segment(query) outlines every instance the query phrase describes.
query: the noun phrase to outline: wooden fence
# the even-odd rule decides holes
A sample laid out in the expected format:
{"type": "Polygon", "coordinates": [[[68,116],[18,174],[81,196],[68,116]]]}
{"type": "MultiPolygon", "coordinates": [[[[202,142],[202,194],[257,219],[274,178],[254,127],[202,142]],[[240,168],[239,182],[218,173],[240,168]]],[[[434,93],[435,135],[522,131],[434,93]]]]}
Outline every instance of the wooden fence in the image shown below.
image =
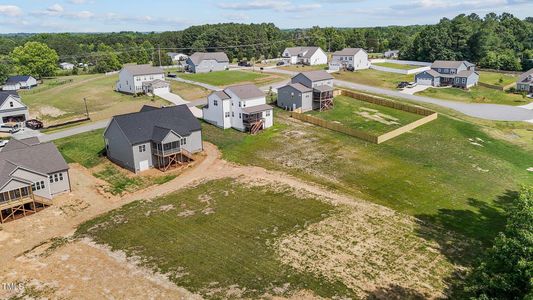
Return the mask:
{"type": "Polygon", "coordinates": [[[309,123],[338,132],[342,133],[376,144],[380,144],[391,139],[425,124],[438,118],[438,114],[435,112],[425,108],[401,103],[381,97],[340,89],[334,91],[334,96],[342,95],[359,100],[412,113],[423,116],[424,117],[401,127],[381,135],[374,135],[361,130],[351,128],[341,124],[328,121],[314,116],[308,115],[295,111],[291,112],[291,117],[309,123]]]}

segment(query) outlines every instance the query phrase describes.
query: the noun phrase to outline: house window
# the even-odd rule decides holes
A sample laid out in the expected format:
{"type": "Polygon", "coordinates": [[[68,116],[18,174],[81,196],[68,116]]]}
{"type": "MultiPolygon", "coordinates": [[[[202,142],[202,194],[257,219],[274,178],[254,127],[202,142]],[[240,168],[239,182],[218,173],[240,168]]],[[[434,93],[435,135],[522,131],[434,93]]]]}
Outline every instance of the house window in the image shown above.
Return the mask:
{"type": "Polygon", "coordinates": [[[186,145],[186,140],[187,142],[186,138],[182,138],[180,142],[182,146],[183,145],[186,145]]]}
{"type": "Polygon", "coordinates": [[[239,103],[239,107],[243,106],[242,105],[240,100],[239,103]]]}
{"type": "Polygon", "coordinates": [[[13,102],[10,102],[10,107],[14,107],[14,106],[13,102]]]}
{"type": "Polygon", "coordinates": [[[59,173],[59,181],[63,181],[63,173],[59,173]]]}
{"type": "Polygon", "coordinates": [[[243,118],[242,117],[242,114],[240,112],[239,114],[239,119],[243,118]]]}
{"type": "Polygon", "coordinates": [[[231,112],[231,116],[234,117],[234,112],[231,112]]]}
{"type": "Polygon", "coordinates": [[[139,152],[145,152],[146,150],[146,145],[140,145],[139,147],[138,145],[139,152]]]}
{"type": "Polygon", "coordinates": [[[352,61],[353,59],[353,57],[349,57],[349,60],[352,61]]]}
{"type": "Polygon", "coordinates": [[[267,112],[266,110],[266,115],[268,118],[271,114],[271,111],[269,110],[267,112]]]}
{"type": "Polygon", "coordinates": [[[213,104],[214,106],[218,106],[218,100],[213,100],[213,104]]]}
{"type": "Polygon", "coordinates": [[[226,118],[230,117],[230,113],[229,112],[225,112],[225,118],[226,118]]]}
{"type": "Polygon", "coordinates": [[[53,183],[53,175],[50,175],[49,178],[49,182],[52,183],[53,183]]]}
{"type": "Polygon", "coordinates": [[[45,185],[44,186],[44,181],[39,181],[41,182],[37,182],[33,184],[32,185],[32,191],[34,191],[44,189],[45,185]]]}

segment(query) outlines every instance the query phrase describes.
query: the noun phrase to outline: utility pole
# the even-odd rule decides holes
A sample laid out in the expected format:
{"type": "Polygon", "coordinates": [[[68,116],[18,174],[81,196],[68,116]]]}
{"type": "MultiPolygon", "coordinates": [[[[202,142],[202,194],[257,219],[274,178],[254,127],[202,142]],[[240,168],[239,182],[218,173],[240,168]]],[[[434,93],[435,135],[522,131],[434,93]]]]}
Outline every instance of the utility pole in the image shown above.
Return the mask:
{"type": "Polygon", "coordinates": [[[87,103],[87,98],[83,97],[85,98],[83,98],[85,106],[86,114],[87,119],[90,119],[89,114],[87,103]]]}
{"type": "Polygon", "coordinates": [[[159,63],[159,67],[161,67],[161,52],[160,45],[158,45],[158,49],[159,63]]]}

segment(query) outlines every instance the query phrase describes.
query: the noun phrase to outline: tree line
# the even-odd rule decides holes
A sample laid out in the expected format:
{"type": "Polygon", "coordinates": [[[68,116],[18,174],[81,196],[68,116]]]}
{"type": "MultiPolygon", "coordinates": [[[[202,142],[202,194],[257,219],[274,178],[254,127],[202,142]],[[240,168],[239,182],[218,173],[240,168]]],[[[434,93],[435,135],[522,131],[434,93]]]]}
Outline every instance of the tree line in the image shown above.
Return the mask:
{"type": "Polygon", "coordinates": [[[498,15],[491,13],[482,18],[476,14],[466,15],[462,14],[452,19],[444,18],[434,25],[395,26],[364,28],[352,28],[314,27],[306,29],[281,30],[272,23],[250,24],[242,24],[230,23],[193,26],[181,31],[172,31],[157,33],[124,32],[110,33],[68,33],[20,34],[0,35],[0,80],[10,73],[26,73],[40,77],[54,75],[59,62],[80,63],[90,65],[91,72],[106,72],[119,69],[124,63],[151,63],[165,65],[172,64],[165,52],[179,52],[190,54],[196,51],[225,51],[231,60],[239,59],[258,60],[279,57],[284,48],[291,46],[319,46],[327,51],[335,51],[347,47],[361,47],[369,52],[380,53],[390,49],[399,49],[401,59],[424,61],[445,60],[469,60],[481,67],[504,70],[526,70],[533,67],[533,18],[519,19],[508,13],[498,15]],[[47,61],[54,66],[27,69],[37,63],[30,63],[31,59],[47,61]],[[39,51],[44,46],[50,49],[56,54],[40,59],[38,55],[50,55],[49,51],[39,51]]]}

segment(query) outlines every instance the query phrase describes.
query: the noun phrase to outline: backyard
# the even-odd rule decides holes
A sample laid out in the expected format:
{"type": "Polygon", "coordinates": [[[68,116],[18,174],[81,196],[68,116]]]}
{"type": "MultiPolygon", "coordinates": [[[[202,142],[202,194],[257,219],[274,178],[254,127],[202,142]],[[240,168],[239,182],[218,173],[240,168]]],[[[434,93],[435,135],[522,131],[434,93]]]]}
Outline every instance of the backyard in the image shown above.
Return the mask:
{"type": "Polygon", "coordinates": [[[128,192],[133,192],[154,185],[162,184],[175,178],[179,172],[174,171],[163,173],[156,170],[152,170],[145,172],[141,175],[137,175],[127,170],[122,169],[105,158],[104,153],[105,146],[103,136],[103,130],[97,130],[84,133],[54,141],[60,152],[68,163],[77,163],[90,170],[94,176],[107,182],[107,185],[103,187],[105,191],[115,195],[121,195],[128,192]]]}
{"type": "Polygon", "coordinates": [[[480,75],[480,77],[479,81],[484,83],[493,85],[501,87],[507,86],[516,82],[517,78],[517,77],[509,74],[493,72],[482,71],[478,71],[480,75]]]}
{"type": "Polygon", "coordinates": [[[171,87],[171,92],[179,95],[185,100],[190,101],[202,98],[206,98],[211,92],[211,91],[197,85],[190,84],[174,80],[169,80],[171,87]]]}
{"type": "Polygon", "coordinates": [[[376,135],[380,135],[405,125],[421,118],[422,116],[383,106],[378,105],[371,103],[358,100],[344,96],[339,96],[334,98],[334,108],[323,112],[315,111],[309,112],[309,114],[322,119],[340,124],[376,135]]]}
{"type": "Polygon", "coordinates": [[[268,74],[260,72],[232,70],[230,71],[223,71],[206,73],[190,74],[180,74],[178,76],[184,79],[221,87],[237,84],[246,83],[252,83],[261,86],[285,79],[285,76],[276,74],[268,74]]]}
{"type": "Polygon", "coordinates": [[[409,82],[414,81],[414,75],[405,75],[387,72],[385,72],[369,69],[364,70],[359,70],[355,72],[337,72],[331,74],[337,79],[356,83],[391,89],[396,89],[398,83],[403,82],[409,82]]]}
{"type": "Polygon", "coordinates": [[[328,66],[329,65],[323,64],[325,65],[315,65],[311,66],[307,65],[291,65],[278,67],[278,69],[287,70],[287,71],[302,72],[318,70],[327,70],[328,66]]]}
{"type": "Polygon", "coordinates": [[[385,67],[397,69],[406,70],[415,69],[420,67],[421,66],[408,65],[404,64],[400,64],[387,62],[382,62],[384,63],[372,63],[372,65],[380,66],[385,67]]]}
{"type": "Polygon", "coordinates": [[[146,104],[157,106],[169,104],[160,98],[153,99],[146,96],[136,97],[119,93],[114,91],[115,83],[118,79],[118,75],[108,76],[79,75],[81,76],[70,76],[69,79],[58,78],[57,80],[67,80],[69,82],[57,85],[53,85],[54,80],[45,80],[45,84],[40,88],[21,93],[22,100],[29,108],[31,116],[45,121],[46,125],[62,122],[83,117],[85,116],[85,111],[84,98],[86,98],[89,112],[92,120],[101,120],[109,118],[113,115],[136,111],[146,104]],[[46,86],[47,81],[50,83],[46,86]]]}
{"type": "Polygon", "coordinates": [[[441,98],[441,99],[457,101],[473,103],[487,103],[511,105],[524,105],[530,102],[527,98],[521,95],[484,87],[479,85],[466,90],[455,88],[429,88],[421,92],[416,93],[416,95],[432,97],[433,98],[441,98]]]}

